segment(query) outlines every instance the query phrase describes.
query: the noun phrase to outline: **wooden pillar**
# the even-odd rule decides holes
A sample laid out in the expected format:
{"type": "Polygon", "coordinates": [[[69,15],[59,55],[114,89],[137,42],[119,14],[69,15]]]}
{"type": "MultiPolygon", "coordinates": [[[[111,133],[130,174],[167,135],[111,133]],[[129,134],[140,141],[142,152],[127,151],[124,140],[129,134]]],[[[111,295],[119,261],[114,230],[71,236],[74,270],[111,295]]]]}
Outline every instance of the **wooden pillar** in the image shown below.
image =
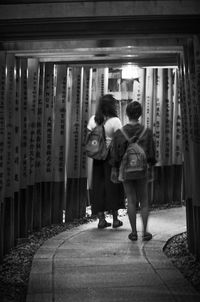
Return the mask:
{"type": "Polygon", "coordinates": [[[27,107],[27,60],[23,57],[21,60],[20,58],[21,78],[21,124],[21,138],[20,161],[20,188],[19,199],[20,205],[19,203],[20,221],[20,238],[24,238],[28,236],[28,221],[27,214],[28,216],[27,203],[28,203],[26,191],[27,190],[28,168],[28,160],[27,162],[28,154],[28,148],[27,144],[28,140],[28,130],[27,107]]]}
{"type": "Polygon", "coordinates": [[[6,149],[5,144],[4,142],[6,137],[5,120],[6,97],[6,57],[5,52],[0,52],[0,92],[1,90],[0,97],[0,263],[1,263],[3,259],[4,249],[4,210],[5,178],[5,157],[6,149]]]}
{"type": "Polygon", "coordinates": [[[15,244],[14,239],[14,201],[12,197],[6,197],[4,201],[4,228],[3,226],[4,232],[4,245],[3,243],[4,249],[4,254],[6,254],[14,245],[15,244]]]}
{"type": "Polygon", "coordinates": [[[194,206],[194,239],[195,237],[194,244],[194,253],[198,261],[199,259],[200,261],[200,206],[194,206]]]}
{"type": "Polygon", "coordinates": [[[29,185],[26,190],[27,209],[27,229],[28,233],[31,233],[33,230],[33,213],[34,197],[34,187],[33,185],[29,185]]]}
{"type": "Polygon", "coordinates": [[[173,166],[171,165],[167,166],[163,166],[163,176],[162,187],[161,189],[163,193],[163,203],[167,204],[171,204],[173,201],[173,189],[174,185],[173,183],[174,179],[173,177],[174,175],[173,166]]]}
{"type": "Polygon", "coordinates": [[[173,180],[174,180],[172,184],[173,188],[173,191],[172,200],[178,204],[180,204],[181,206],[183,199],[183,166],[181,165],[174,165],[173,168],[173,180]]]}
{"type": "Polygon", "coordinates": [[[42,224],[41,222],[42,218],[41,219],[42,213],[42,204],[41,199],[42,201],[41,190],[41,183],[36,183],[35,185],[34,192],[34,196],[33,213],[33,230],[39,230],[41,228],[42,224]]]}
{"type": "Polygon", "coordinates": [[[28,235],[28,215],[27,198],[26,189],[24,188],[22,189],[20,189],[20,195],[19,193],[20,199],[19,211],[20,213],[20,238],[26,238],[28,235]]]}
{"type": "Polygon", "coordinates": [[[14,103],[14,113],[13,120],[14,126],[13,124],[14,139],[13,143],[14,155],[14,165],[13,169],[14,179],[14,231],[15,245],[17,242],[17,240],[20,236],[20,181],[20,176],[21,154],[21,138],[22,134],[21,129],[21,104],[22,106],[21,97],[21,63],[19,58],[15,58],[15,66],[14,70],[15,76],[15,84],[16,90],[15,88],[14,103]]]}
{"type": "Polygon", "coordinates": [[[19,192],[15,192],[14,195],[14,233],[15,245],[17,241],[17,240],[20,236],[20,217],[19,200],[19,192]]]}
{"type": "Polygon", "coordinates": [[[55,182],[53,183],[52,196],[52,202],[53,200],[52,207],[52,223],[62,223],[63,221],[64,199],[65,201],[65,182],[63,181],[59,181],[61,182],[55,182]]]}
{"type": "Polygon", "coordinates": [[[46,226],[51,224],[52,220],[52,198],[53,182],[49,182],[51,181],[47,182],[43,182],[41,185],[41,201],[42,205],[41,207],[42,213],[41,218],[42,222],[42,226],[46,226]]]}
{"type": "Polygon", "coordinates": [[[63,219],[63,211],[65,208],[65,192],[66,188],[65,179],[66,168],[65,170],[66,160],[66,126],[67,122],[66,119],[67,97],[67,76],[68,70],[66,65],[55,65],[55,93],[54,116],[54,127],[53,140],[54,144],[53,151],[53,162],[54,166],[53,175],[53,185],[52,208],[52,223],[62,223],[63,219]]]}
{"type": "Polygon", "coordinates": [[[4,204],[1,200],[0,205],[0,264],[3,260],[4,250],[4,204]]]}
{"type": "Polygon", "coordinates": [[[45,74],[45,63],[40,63],[39,68],[39,79],[38,83],[39,87],[38,94],[37,115],[36,132],[36,145],[35,168],[35,183],[34,196],[33,213],[33,229],[36,230],[40,229],[42,225],[42,183],[41,185],[44,176],[43,165],[43,142],[44,132],[43,128],[44,124],[44,96],[45,74]]]}
{"type": "Polygon", "coordinates": [[[15,241],[14,238],[14,177],[13,173],[14,165],[14,104],[16,91],[15,72],[14,73],[15,67],[15,58],[13,54],[6,54],[6,66],[7,70],[6,77],[6,91],[5,114],[5,154],[4,152],[5,158],[5,171],[4,169],[5,177],[5,187],[4,210],[4,253],[8,252],[9,249],[14,246],[15,241]]]}
{"type": "MultiPolygon", "coordinates": [[[[72,83],[68,90],[67,113],[67,117],[69,117],[69,121],[67,125],[66,141],[67,145],[67,193],[66,216],[67,221],[76,218],[83,217],[85,214],[88,196],[87,191],[87,161],[84,149],[84,140],[85,142],[87,124],[89,116],[89,111],[91,99],[91,88],[92,74],[90,69],[79,67],[71,69],[71,75],[72,83]],[[69,116],[69,112],[72,114],[69,116]]],[[[104,86],[101,86],[100,89],[103,90],[104,86]]]]}
{"type": "Polygon", "coordinates": [[[38,103],[39,81],[39,66],[38,59],[32,58],[28,58],[27,61],[28,74],[27,83],[27,118],[28,122],[27,133],[27,150],[28,154],[27,163],[27,203],[28,213],[27,211],[28,217],[27,221],[28,223],[28,231],[29,233],[33,231],[33,222],[34,214],[33,216],[35,197],[35,188],[34,183],[35,185],[36,167],[36,149],[37,127],[37,123],[38,103]]]}
{"type": "MultiPolygon", "coordinates": [[[[68,124],[69,129],[68,133],[70,136],[68,141],[69,145],[67,163],[67,196],[66,215],[66,219],[70,221],[71,220],[79,217],[79,209],[80,193],[79,189],[80,179],[80,167],[81,145],[81,134],[82,112],[82,101],[83,69],[80,67],[73,67],[71,74],[72,80],[70,97],[67,99],[70,100],[71,106],[70,110],[71,110],[70,124],[68,124]]],[[[68,107],[69,109],[69,102],[68,107]]]]}
{"type": "Polygon", "coordinates": [[[42,158],[42,217],[42,225],[50,225],[52,221],[52,201],[53,179],[53,130],[54,122],[53,118],[54,110],[54,63],[45,63],[44,89],[43,104],[43,108],[44,112],[43,117],[43,132],[42,153],[43,151],[42,158]]]}

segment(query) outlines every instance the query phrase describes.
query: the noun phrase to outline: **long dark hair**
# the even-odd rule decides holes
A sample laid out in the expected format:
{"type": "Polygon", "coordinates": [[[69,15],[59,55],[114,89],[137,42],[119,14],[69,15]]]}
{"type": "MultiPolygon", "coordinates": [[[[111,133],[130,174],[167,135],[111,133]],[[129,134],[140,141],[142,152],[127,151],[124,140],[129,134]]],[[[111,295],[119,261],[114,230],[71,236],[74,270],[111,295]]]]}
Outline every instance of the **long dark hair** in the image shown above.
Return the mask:
{"type": "Polygon", "coordinates": [[[105,117],[118,117],[117,110],[117,101],[111,94],[107,94],[101,97],[100,97],[97,109],[95,115],[95,122],[100,125],[101,124],[104,122],[105,117]]]}

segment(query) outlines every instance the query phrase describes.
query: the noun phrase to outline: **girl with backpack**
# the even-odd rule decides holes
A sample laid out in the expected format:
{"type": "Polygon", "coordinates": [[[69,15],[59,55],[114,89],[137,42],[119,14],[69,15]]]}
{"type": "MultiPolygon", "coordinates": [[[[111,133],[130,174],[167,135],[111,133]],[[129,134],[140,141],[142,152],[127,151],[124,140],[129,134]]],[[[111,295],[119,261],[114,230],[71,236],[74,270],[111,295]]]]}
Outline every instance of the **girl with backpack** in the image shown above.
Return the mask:
{"type": "Polygon", "coordinates": [[[91,192],[91,198],[92,214],[98,216],[99,220],[98,224],[98,228],[102,229],[111,226],[111,223],[107,222],[105,218],[105,212],[108,211],[112,213],[113,217],[113,229],[121,226],[124,224],[118,218],[118,210],[125,207],[124,191],[121,183],[116,184],[111,181],[110,177],[111,173],[110,156],[110,148],[112,140],[114,134],[122,125],[117,113],[117,101],[110,93],[101,97],[98,104],[96,112],[89,120],[87,127],[89,136],[93,129],[98,125],[103,125],[105,132],[105,139],[108,150],[108,154],[106,158],[102,160],[100,159],[93,159],[92,185],[91,192]]]}
{"type": "Polygon", "coordinates": [[[111,180],[115,183],[122,181],[127,199],[128,203],[128,215],[132,231],[128,236],[130,240],[134,241],[138,239],[136,220],[136,210],[138,203],[140,206],[143,226],[142,235],[143,240],[147,241],[152,239],[152,234],[147,231],[147,226],[149,213],[148,204],[148,189],[147,185],[148,181],[147,170],[148,165],[153,165],[156,163],[155,154],[155,149],[152,130],[148,128],[146,130],[138,121],[142,113],[142,105],[138,102],[134,101],[127,105],[126,111],[129,121],[121,130],[116,131],[113,140],[113,146],[111,154],[111,160],[110,162],[113,167],[111,175],[111,180]]]}

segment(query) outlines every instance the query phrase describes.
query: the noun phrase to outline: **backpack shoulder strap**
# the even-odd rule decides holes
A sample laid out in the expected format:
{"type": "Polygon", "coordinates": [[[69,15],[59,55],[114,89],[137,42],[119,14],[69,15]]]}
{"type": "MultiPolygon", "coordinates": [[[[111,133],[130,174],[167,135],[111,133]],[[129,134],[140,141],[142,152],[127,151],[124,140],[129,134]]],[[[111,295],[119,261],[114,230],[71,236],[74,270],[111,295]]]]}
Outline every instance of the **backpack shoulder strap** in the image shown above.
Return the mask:
{"type": "Polygon", "coordinates": [[[146,131],[146,130],[145,126],[138,138],[138,141],[142,138],[146,131]]]}
{"type": "Polygon", "coordinates": [[[102,132],[104,140],[106,140],[106,135],[104,123],[105,124],[104,122],[101,124],[97,126],[100,127],[102,130],[102,132]]]}
{"type": "Polygon", "coordinates": [[[120,130],[124,136],[126,140],[130,143],[132,139],[133,138],[129,138],[127,134],[123,128],[124,127],[120,128],[120,130]]]}
{"type": "MultiPolygon", "coordinates": [[[[127,134],[123,128],[124,127],[120,128],[120,130],[126,139],[129,143],[136,137],[135,135],[130,138],[127,134]]],[[[138,141],[142,138],[146,131],[146,130],[145,126],[144,128],[139,136],[137,140],[138,141]]]]}

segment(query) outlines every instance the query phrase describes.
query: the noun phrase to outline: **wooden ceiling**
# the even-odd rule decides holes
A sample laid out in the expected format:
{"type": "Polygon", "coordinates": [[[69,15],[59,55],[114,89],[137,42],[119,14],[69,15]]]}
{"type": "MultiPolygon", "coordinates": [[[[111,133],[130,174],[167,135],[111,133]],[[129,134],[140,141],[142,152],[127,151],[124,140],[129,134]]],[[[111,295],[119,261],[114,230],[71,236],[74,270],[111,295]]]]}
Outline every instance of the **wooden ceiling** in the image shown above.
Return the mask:
{"type": "Polygon", "coordinates": [[[170,66],[174,67],[177,66],[179,57],[182,54],[186,36],[178,36],[180,37],[165,35],[167,36],[151,36],[153,35],[145,37],[138,36],[135,38],[114,39],[66,40],[52,40],[46,41],[42,40],[38,41],[36,40],[30,41],[9,41],[1,43],[1,48],[9,52],[15,53],[16,56],[25,57],[34,57],[44,62],[68,62],[72,65],[80,64],[82,65],[86,64],[93,65],[119,65],[119,63],[128,63],[130,62],[141,67],[152,66],[170,66]]]}
{"type": "Polygon", "coordinates": [[[36,57],[42,61],[63,62],[70,62],[70,64],[113,65],[123,63],[131,62],[142,67],[147,66],[177,66],[179,58],[183,51],[183,48],[188,38],[195,34],[199,34],[200,16],[179,16],[150,16],[146,17],[142,16],[126,17],[76,18],[32,19],[0,20],[0,50],[4,50],[14,52],[17,56],[36,57]]]}

